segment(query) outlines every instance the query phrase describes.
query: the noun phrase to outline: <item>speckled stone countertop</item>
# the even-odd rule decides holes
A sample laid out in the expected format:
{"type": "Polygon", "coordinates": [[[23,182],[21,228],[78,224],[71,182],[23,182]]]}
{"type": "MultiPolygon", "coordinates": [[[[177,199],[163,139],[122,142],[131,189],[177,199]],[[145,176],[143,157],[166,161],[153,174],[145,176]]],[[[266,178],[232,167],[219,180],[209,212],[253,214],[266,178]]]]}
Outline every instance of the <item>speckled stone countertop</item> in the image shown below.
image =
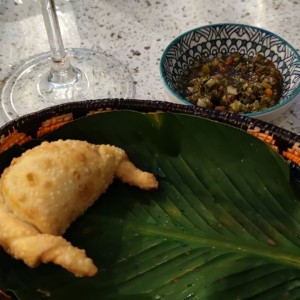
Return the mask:
{"type": "MultiPolygon", "coordinates": [[[[56,0],[60,24],[65,46],[78,48],[78,47],[98,49],[111,54],[115,56],[128,67],[134,79],[136,99],[145,99],[170,101],[161,82],[159,71],[159,61],[165,47],[178,35],[195,27],[213,23],[222,23],[226,22],[241,23],[257,26],[272,31],[286,40],[299,51],[300,47],[300,0],[183,0],[56,0]]],[[[0,88],[13,71],[20,61],[25,60],[29,57],[49,50],[39,6],[36,0],[0,0],[0,88]]],[[[277,125],[300,134],[300,104],[298,100],[284,115],[273,121],[277,125]]],[[[0,121],[1,126],[7,121],[2,117],[0,121]]]]}

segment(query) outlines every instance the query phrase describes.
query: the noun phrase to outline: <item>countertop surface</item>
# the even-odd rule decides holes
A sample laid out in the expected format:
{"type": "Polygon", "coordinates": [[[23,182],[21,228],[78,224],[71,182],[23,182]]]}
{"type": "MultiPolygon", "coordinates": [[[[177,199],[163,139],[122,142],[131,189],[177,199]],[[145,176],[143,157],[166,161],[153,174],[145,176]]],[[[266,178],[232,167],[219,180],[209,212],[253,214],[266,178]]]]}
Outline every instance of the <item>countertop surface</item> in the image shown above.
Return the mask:
{"type": "MultiPolygon", "coordinates": [[[[162,54],[167,45],[176,37],[182,33],[196,27],[214,23],[241,23],[257,26],[273,32],[292,44],[296,50],[300,52],[300,0],[194,0],[68,0],[56,0],[58,15],[65,47],[70,48],[90,48],[99,50],[117,57],[121,62],[127,66],[134,80],[135,92],[134,99],[171,101],[164,90],[159,71],[159,62],[162,54]]],[[[49,47],[38,2],[33,0],[0,0],[0,89],[19,63],[39,53],[49,51],[49,47]]],[[[280,117],[272,122],[277,125],[300,135],[300,101],[296,101],[289,110],[280,117]]],[[[1,116],[0,125],[4,124],[7,120],[1,116]]]]}

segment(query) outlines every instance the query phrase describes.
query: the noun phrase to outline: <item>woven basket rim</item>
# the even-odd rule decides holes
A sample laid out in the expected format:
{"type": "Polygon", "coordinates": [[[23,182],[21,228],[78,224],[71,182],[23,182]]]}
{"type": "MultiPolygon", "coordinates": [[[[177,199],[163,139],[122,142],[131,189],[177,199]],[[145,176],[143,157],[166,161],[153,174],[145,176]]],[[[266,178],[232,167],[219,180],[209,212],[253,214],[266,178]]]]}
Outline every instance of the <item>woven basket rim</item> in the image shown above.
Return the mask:
{"type": "Polygon", "coordinates": [[[286,147],[300,141],[300,136],[297,134],[288,130],[267,122],[242,115],[232,114],[232,113],[193,106],[157,100],[126,99],[118,98],[113,99],[105,99],[87,100],[75,102],[71,102],[54,106],[32,113],[20,117],[7,123],[0,128],[0,136],[5,135],[14,129],[21,130],[29,129],[31,126],[33,130],[45,120],[52,117],[70,113],[74,113],[74,119],[85,116],[89,111],[104,110],[131,110],[139,112],[154,112],[158,111],[172,113],[179,113],[196,116],[226,124],[245,130],[252,128],[259,127],[262,132],[269,132],[270,135],[274,135],[278,141],[286,147]]]}

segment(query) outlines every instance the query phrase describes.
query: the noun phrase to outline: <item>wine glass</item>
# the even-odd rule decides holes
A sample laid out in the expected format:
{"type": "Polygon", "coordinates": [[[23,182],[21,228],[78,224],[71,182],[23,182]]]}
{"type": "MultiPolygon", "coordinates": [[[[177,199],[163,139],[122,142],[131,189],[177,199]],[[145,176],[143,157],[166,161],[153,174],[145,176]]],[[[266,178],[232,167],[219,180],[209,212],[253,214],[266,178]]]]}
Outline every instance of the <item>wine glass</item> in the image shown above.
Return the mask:
{"type": "Polygon", "coordinates": [[[50,48],[50,52],[40,54],[27,61],[18,68],[7,80],[2,90],[1,97],[2,108],[6,117],[10,120],[25,114],[36,111],[51,106],[69,102],[91,99],[112,98],[133,98],[134,94],[134,87],[132,78],[126,66],[113,56],[90,49],[77,48],[65,49],[64,47],[56,11],[55,0],[38,0],[39,2],[48,38],[50,48]]]}

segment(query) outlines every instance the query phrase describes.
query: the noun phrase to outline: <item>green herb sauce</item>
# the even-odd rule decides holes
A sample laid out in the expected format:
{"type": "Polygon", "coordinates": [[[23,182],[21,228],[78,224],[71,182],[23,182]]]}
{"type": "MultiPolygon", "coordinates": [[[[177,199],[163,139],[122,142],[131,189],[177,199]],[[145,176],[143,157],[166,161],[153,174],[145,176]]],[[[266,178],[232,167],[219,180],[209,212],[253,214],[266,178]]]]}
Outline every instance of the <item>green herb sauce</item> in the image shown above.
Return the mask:
{"type": "Polygon", "coordinates": [[[282,93],[282,76],[273,63],[264,56],[260,54],[254,57],[248,57],[244,56],[239,53],[230,53],[228,55],[207,60],[202,60],[198,61],[185,72],[180,83],[180,92],[181,96],[191,103],[200,107],[208,107],[220,110],[223,110],[235,113],[248,113],[260,111],[267,108],[275,105],[278,103],[282,93]]]}

